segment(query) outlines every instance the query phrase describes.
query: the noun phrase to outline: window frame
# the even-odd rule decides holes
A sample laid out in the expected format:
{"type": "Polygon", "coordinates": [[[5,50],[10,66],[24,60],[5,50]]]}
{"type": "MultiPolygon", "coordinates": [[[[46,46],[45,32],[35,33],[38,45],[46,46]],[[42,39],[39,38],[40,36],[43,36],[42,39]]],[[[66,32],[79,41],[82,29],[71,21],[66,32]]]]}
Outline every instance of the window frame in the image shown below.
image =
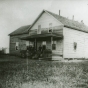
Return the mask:
{"type": "Polygon", "coordinates": [[[38,25],[37,34],[41,34],[41,25],[38,25]]]}
{"type": "Polygon", "coordinates": [[[42,45],[46,45],[46,41],[42,41],[42,45]]]}
{"type": "Polygon", "coordinates": [[[15,47],[16,52],[18,49],[19,51],[19,42],[16,42],[15,47]]]}
{"type": "Polygon", "coordinates": [[[53,31],[52,23],[49,23],[49,26],[48,33],[50,33],[54,32],[53,31]],[[51,29],[51,32],[50,31],[51,29]]]}
{"type": "Polygon", "coordinates": [[[52,50],[56,50],[56,40],[55,40],[53,41],[52,42],[52,50]],[[53,45],[55,45],[54,47],[53,49],[53,45]]]}
{"type": "Polygon", "coordinates": [[[46,47],[46,41],[42,41],[42,47],[45,51],[46,47]]]}

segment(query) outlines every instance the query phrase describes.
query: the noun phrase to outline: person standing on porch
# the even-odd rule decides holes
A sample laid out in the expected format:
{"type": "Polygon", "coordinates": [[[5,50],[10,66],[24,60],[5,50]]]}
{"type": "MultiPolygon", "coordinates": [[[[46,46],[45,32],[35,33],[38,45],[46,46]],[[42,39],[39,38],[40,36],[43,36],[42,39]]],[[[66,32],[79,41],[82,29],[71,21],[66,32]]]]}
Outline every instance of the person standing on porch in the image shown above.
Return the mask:
{"type": "Polygon", "coordinates": [[[39,49],[39,51],[42,51],[42,46],[40,44],[39,49]]]}

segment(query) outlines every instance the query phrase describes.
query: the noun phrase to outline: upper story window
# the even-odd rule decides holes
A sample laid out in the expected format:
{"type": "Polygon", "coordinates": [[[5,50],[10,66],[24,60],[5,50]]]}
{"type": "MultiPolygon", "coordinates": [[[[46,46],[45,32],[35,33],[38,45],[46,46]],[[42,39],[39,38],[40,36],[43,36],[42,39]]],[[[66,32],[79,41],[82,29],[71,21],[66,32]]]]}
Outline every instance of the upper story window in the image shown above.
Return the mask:
{"type": "Polygon", "coordinates": [[[19,50],[19,42],[16,42],[15,50],[19,50]]]}
{"type": "Polygon", "coordinates": [[[52,23],[49,23],[49,33],[52,32],[52,23]]]}
{"type": "Polygon", "coordinates": [[[38,27],[37,34],[41,34],[41,25],[38,25],[38,27]]]}

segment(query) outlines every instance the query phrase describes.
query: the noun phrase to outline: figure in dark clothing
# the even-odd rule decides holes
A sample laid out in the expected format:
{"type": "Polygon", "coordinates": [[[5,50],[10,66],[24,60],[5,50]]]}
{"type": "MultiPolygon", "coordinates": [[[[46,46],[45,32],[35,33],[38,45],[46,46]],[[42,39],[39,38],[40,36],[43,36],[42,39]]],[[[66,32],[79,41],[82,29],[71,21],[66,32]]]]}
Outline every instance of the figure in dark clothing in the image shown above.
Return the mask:
{"type": "Polygon", "coordinates": [[[42,51],[42,46],[40,44],[39,49],[39,51],[42,51]]]}
{"type": "Polygon", "coordinates": [[[43,52],[46,48],[46,45],[43,45],[42,49],[43,47],[43,52]]]}

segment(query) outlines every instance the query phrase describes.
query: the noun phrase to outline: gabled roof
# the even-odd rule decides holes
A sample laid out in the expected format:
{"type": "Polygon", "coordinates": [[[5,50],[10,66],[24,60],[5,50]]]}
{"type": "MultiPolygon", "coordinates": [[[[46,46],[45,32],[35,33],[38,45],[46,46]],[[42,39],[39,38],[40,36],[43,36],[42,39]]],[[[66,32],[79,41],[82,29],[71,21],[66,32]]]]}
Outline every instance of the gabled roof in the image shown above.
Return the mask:
{"type": "Polygon", "coordinates": [[[56,19],[64,25],[64,27],[72,28],[73,29],[85,32],[88,32],[88,27],[82,23],[77,21],[71,20],[65,17],[63,17],[61,16],[46,10],[43,10],[36,19],[33,23],[30,28],[32,28],[32,27],[43,13],[46,12],[47,13],[56,19]]]}
{"type": "Polygon", "coordinates": [[[54,13],[48,11],[46,11],[50,14],[63,24],[64,24],[65,27],[67,27],[75,29],[81,31],[88,32],[88,26],[84,25],[84,23],[72,20],[69,19],[65,17],[60,16],[54,13]]]}
{"type": "Polygon", "coordinates": [[[8,35],[15,35],[24,34],[28,33],[28,31],[31,25],[25,25],[27,26],[23,26],[17,29],[8,35]]]}

